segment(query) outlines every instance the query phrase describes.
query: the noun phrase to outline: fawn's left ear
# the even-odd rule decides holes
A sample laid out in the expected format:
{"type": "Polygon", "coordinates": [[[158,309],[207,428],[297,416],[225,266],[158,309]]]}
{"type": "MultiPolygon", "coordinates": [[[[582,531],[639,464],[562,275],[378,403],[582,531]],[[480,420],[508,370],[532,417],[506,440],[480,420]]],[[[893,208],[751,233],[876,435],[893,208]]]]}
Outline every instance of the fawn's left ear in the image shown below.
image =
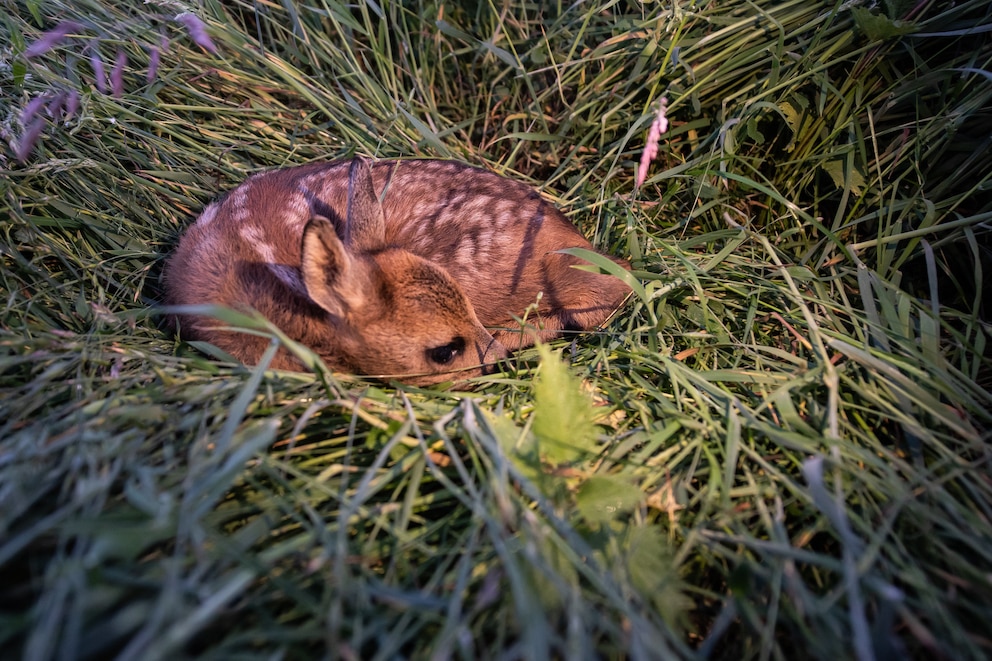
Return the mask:
{"type": "Polygon", "coordinates": [[[349,171],[347,209],[343,232],[343,239],[346,246],[357,250],[368,251],[382,247],[385,242],[385,222],[383,210],[375,190],[371,174],[371,160],[356,155],[352,160],[349,171]]]}
{"type": "Polygon", "coordinates": [[[362,308],[366,301],[366,292],[373,290],[366,264],[354,257],[338,237],[332,222],[325,217],[316,216],[308,222],[303,232],[301,269],[303,280],[310,298],[328,312],[340,318],[345,318],[362,308]]]}

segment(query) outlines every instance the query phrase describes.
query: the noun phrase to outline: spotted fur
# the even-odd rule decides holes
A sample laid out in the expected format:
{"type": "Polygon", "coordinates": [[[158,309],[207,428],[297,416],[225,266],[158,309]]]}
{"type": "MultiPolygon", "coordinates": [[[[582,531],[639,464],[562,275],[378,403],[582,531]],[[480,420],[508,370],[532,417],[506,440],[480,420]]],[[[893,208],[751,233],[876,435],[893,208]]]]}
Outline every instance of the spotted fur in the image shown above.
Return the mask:
{"type": "MultiPolygon", "coordinates": [[[[571,268],[582,261],[555,251],[571,247],[593,248],[560,212],[526,185],[457,162],[424,160],[369,161],[358,159],[263,172],[251,177],[219,201],[208,206],[182,239],[166,266],[165,283],[170,305],[211,304],[257,309],[289,336],[315,349],[332,368],[367,375],[402,375],[407,382],[425,383],[478,374],[516,348],[560,335],[562,330],[590,330],[601,324],[620,304],[630,289],[616,278],[571,268]],[[523,332],[515,320],[540,298],[540,303],[529,319],[538,326],[537,332],[523,332]],[[446,364],[435,364],[457,345],[464,347],[446,364]]],[[[266,345],[264,338],[216,330],[214,321],[196,316],[179,319],[185,338],[209,341],[249,364],[258,361],[266,345]]],[[[275,368],[302,368],[287,352],[276,356],[275,368]]]]}

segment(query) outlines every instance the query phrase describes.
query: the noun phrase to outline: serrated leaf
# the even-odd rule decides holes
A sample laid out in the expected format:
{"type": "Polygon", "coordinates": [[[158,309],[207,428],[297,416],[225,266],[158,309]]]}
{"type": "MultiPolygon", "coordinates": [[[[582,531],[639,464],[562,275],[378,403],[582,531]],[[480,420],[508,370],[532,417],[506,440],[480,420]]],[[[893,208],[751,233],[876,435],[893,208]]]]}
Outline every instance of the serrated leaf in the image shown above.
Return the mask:
{"type": "Polygon", "coordinates": [[[915,24],[897,20],[893,20],[883,15],[871,13],[868,9],[860,7],[852,7],[851,12],[856,24],[863,34],[871,41],[879,41],[905,35],[916,30],[915,24]]]}
{"type": "Polygon", "coordinates": [[[838,189],[844,189],[850,187],[851,192],[856,196],[860,196],[864,187],[865,183],[863,175],[855,168],[851,168],[849,172],[845,172],[845,166],[842,160],[833,160],[825,163],[821,167],[831,178],[838,189]]]}
{"type": "Polygon", "coordinates": [[[674,560],[671,544],[659,528],[651,526],[639,526],[631,530],[627,540],[627,568],[633,585],[645,598],[650,600],[661,615],[671,626],[684,626],[687,612],[693,608],[693,602],[684,593],[674,560]]]}
{"type": "Polygon", "coordinates": [[[482,410],[486,418],[488,426],[503,451],[520,473],[524,477],[539,485],[543,476],[534,436],[530,433],[522,432],[521,428],[511,419],[504,415],[497,415],[489,411],[482,410]]]}
{"type": "Polygon", "coordinates": [[[590,523],[607,523],[630,511],[638,505],[644,498],[643,492],[622,476],[612,475],[595,475],[586,480],[579,489],[575,499],[580,515],[590,523]]]}
{"type": "Polygon", "coordinates": [[[802,112],[795,104],[790,101],[783,101],[776,104],[791,132],[789,142],[785,151],[791,151],[795,145],[795,136],[799,130],[802,118],[802,112]]]}
{"type": "Polygon", "coordinates": [[[597,431],[594,422],[594,409],[591,399],[582,391],[580,381],[570,373],[559,357],[543,344],[537,348],[541,356],[541,371],[534,384],[535,413],[532,429],[538,441],[540,454],[549,462],[555,464],[573,462],[596,450],[597,431]]]}
{"type": "Polygon", "coordinates": [[[776,104],[782,114],[788,126],[795,132],[799,126],[801,118],[801,114],[800,112],[791,101],[783,101],[776,104]]]}

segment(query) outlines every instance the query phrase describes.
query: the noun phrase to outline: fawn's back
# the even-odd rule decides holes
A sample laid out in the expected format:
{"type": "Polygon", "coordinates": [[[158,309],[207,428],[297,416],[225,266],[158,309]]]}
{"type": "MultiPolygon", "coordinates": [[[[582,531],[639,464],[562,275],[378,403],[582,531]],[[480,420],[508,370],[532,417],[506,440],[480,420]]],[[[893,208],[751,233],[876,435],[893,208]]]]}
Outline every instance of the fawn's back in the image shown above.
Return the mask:
{"type": "MultiPolygon", "coordinates": [[[[171,304],[215,303],[236,307],[254,307],[290,336],[314,348],[334,368],[366,374],[396,374],[415,370],[438,373],[418,379],[424,383],[444,378],[434,368],[464,368],[500,358],[507,353],[492,337],[513,348],[534,343],[534,333],[521,333],[518,318],[542,295],[533,320],[545,340],[565,330],[588,330],[600,325],[619,305],[630,289],[617,278],[570,268],[583,261],[554,251],[591,245],[559,211],[526,185],[460,163],[426,160],[356,161],[309,165],[255,174],[220,200],[208,206],[182,240],[166,269],[167,294],[171,304]],[[322,272],[338,276],[340,263],[349,259],[362,267],[352,269],[362,277],[321,290],[322,272]],[[418,359],[441,347],[440,358],[461,344],[465,348],[454,356],[464,363],[435,365],[418,359]],[[399,357],[383,346],[399,344],[411,347],[399,357]],[[491,336],[482,326],[496,327],[491,336]]],[[[196,317],[180,319],[187,337],[211,341],[248,363],[257,361],[265,347],[265,339],[208,331],[210,322],[196,317]]],[[[291,357],[282,356],[277,367],[294,367],[291,357]]]]}

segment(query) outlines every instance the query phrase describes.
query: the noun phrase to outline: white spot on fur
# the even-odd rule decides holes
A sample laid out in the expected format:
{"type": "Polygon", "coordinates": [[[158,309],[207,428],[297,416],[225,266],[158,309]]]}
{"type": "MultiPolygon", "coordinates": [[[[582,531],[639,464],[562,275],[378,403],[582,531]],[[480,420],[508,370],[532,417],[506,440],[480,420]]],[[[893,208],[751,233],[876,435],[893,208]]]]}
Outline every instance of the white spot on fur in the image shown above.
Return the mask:
{"type": "Polygon", "coordinates": [[[203,227],[211,223],[216,217],[219,207],[218,203],[211,203],[202,211],[196,222],[197,225],[203,227]]]}
{"type": "Polygon", "coordinates": [[[478,257],[478,251],[474,245],[473,242],[467,239],[462,239],[459,243],[456,252],[455,261],[465,264],[469,264],[475,262],[478,257]]]}
{"type": "Polygon", "coordinates": [[[341,162],[304,177],[300,181],[300,189],[305,198],[309,196],[327,202],[338,196],[346,196],[347,174],[350,162],[341,162]]]}
{"type": "Polygon", "coordinates": [[[248,184],[246,183],[234,190],[230,195],[228,202],[231,213],[232,220],[239,223],[243,223],[248,219],[250,212],[247,202],[247,192],[248,184]]]}
{"type": "Polygon", "coordinates": [[[423,221],[427,219],[436,208],[436,205],[425,202],[420,202],[410,211],[410,218],[419,221],[423,221]]]}
{"type": "Polygon", "coordinates": [[[254,225],[246,224],[241,227],[239,231],[242,238],[252,247],[265,263],[270,264],[274,261],[274,250],[273,246],[264,241],[260,228],[254,225]]]}
{"type": "Polygon", "coordinates": [[[295,293],[302,296],[307,296],[307,291],[298,270],[288,265],[275,263],[275,248],[265,241],[261,230],[257,225],[245,224],[238,230],[241,236],[255,251],[271,273],[276,276],[279,280],[295,293]]]}
{"type": "Polygon", "coordinates": [[[282,223],[286,226],[290,234],[301,234],[306,223],[310,219],[311,215],[309,203],[304,194],[300,192],[290,196],[287,200],[287,207],[286,212],[280,219],[282,223]]]}

